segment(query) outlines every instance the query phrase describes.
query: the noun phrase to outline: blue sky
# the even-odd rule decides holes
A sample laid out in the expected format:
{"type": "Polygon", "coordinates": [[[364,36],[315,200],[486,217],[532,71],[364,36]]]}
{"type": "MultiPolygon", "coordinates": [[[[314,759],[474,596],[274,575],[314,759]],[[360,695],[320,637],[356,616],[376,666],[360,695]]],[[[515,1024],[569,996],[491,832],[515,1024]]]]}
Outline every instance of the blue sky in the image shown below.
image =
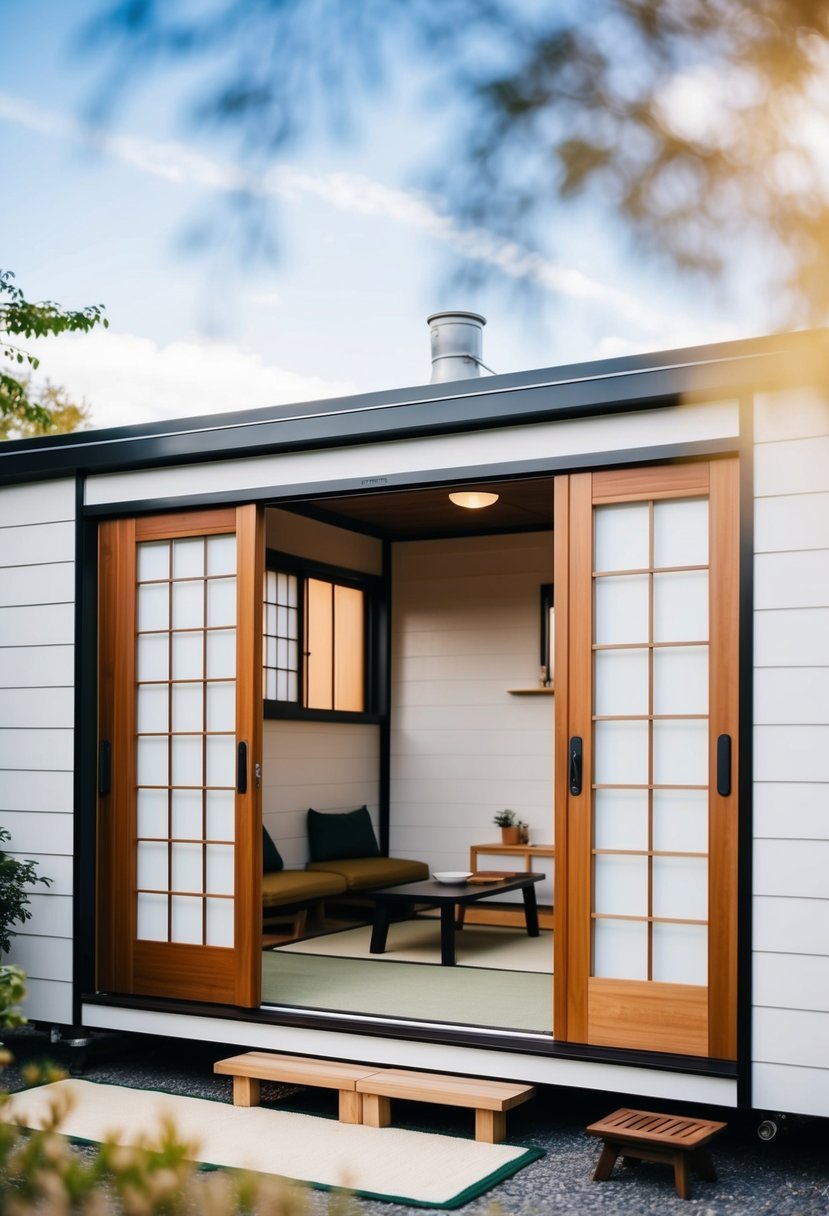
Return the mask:
{"type": "Polygon", "coordinates": [[[586,209],[557,220],[556,258],[528,262],[523,251],[486,233],[466,233],[414,182],[442,145],[444,115],[419,103],[422,80],[408,64],[395,65],[396,91],[364,107],[360,136],[344,144],[322,139],[273,169],[265,187],[276,207],[281,254],[277,263],[241,266],[225,255],[188,256],[181,248],[181,231],[196,216],[211,211],[242,172],[224,149],[177,123],[181,86],[165,78],[154,79],[101,129],[90,129],[85,117],[101,65],[78,50],[79,23],[100,7],[91,0],[32,0],[3,6],[4,73],[0,93],[0,127],[5,165],[0,266],[14,270],[29,299],[54,298],[66,307],[103,302],[111,324],[108,331],[41,343],[42,372],[91,405],[93,425],[104,426],[422,383],[429,379],[427,313],[449,307],[472,308],[488,317],[483,359],[498,372],[763,333],[769,321],[748,292],[738,309],[701,284],[685,284],[638,264],[608,220],[586,209]],[[445,266],[457,254],[502,268],[483,290],[461,294],[445,287],[445,266]],[[514,285],[529,272],[541,286],[531,309],[516,303],[514,285]]]}

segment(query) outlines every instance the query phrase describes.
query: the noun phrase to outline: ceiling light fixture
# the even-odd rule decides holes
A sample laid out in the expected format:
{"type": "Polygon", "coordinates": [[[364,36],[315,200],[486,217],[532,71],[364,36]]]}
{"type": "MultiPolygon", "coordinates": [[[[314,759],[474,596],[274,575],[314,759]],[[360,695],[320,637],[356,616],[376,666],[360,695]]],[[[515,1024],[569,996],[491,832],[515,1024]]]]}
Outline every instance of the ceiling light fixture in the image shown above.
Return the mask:
{"type": "Polygon", "coordinates": [[[454,504],[467,509],[479,509],[492,505],[498,501],[499,495],[491,492],[471,491],[457,491],[449,494],[449,498],[454,504]]]}

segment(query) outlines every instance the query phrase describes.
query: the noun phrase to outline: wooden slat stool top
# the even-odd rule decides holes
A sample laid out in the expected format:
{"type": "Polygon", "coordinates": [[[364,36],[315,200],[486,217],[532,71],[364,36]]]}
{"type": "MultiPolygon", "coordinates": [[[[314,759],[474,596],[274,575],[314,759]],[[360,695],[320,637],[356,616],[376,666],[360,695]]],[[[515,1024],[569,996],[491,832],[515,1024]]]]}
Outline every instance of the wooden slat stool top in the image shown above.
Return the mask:
{"type": "Polygon", "coordinates": [[[676,1190],[681,1199],[689,1199],[688,1167],[693,1168],[704,1180],[715,1181],[716,1175],[707,1147],[712,1137],[728,1126],[722,1122],[622,1108],[587,1127],[586,1132],[603,1138],[604,1144],[593,1178],[597,1181],[607,1180],[619,1155],[625,1160],[646,1160],[673,1165],[676,1190]]]}

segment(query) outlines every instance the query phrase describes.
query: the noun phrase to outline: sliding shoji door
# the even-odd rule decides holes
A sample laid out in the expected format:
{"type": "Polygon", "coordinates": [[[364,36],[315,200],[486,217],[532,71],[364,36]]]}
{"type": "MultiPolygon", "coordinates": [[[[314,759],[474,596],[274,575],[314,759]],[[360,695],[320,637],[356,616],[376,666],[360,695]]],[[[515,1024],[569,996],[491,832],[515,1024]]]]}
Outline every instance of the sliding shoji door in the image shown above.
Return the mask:
{"type": "Polygon", "coordinates": [[[261,910],[260,762],[261,758],[261,641],[263,550],[260,519],[254,506],[108,521],[100,529],[98,984],[99,990],[255,1006],[259,1003],[260,970],[257,949],[261,910]]]}
{"type": "Polygon", "coordinates": [[[738,460],[726,458],[680,465],[580,474],[558,479],[556,491],[557,715],[557,828],[556,1036],[570,1041],[731,1059],[736,1053],[736,955],[738,600],[738,460]]]}

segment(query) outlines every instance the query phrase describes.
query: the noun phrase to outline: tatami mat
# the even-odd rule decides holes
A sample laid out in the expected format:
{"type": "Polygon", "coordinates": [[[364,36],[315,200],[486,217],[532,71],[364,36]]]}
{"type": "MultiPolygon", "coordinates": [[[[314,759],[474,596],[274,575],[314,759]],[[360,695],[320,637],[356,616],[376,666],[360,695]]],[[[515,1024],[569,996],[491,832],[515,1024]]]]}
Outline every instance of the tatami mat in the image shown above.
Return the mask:
{"type": "MultiPolygon", "coordinates": [[[[277,951],[333,957],[363,959],[367,961],[389,961],[440,964],[440,923],[438,919],[413,919],[390,924],[385,953],[372,955],[369,951],[371,927],[366,925],[280,945],[277,951]]],[[[477,925],[470,925],[456,933],[456,962],[458,966],[529,972],[553,972],[553,933],[545,930],[533,939],[522,929],[477,925]]]]}

